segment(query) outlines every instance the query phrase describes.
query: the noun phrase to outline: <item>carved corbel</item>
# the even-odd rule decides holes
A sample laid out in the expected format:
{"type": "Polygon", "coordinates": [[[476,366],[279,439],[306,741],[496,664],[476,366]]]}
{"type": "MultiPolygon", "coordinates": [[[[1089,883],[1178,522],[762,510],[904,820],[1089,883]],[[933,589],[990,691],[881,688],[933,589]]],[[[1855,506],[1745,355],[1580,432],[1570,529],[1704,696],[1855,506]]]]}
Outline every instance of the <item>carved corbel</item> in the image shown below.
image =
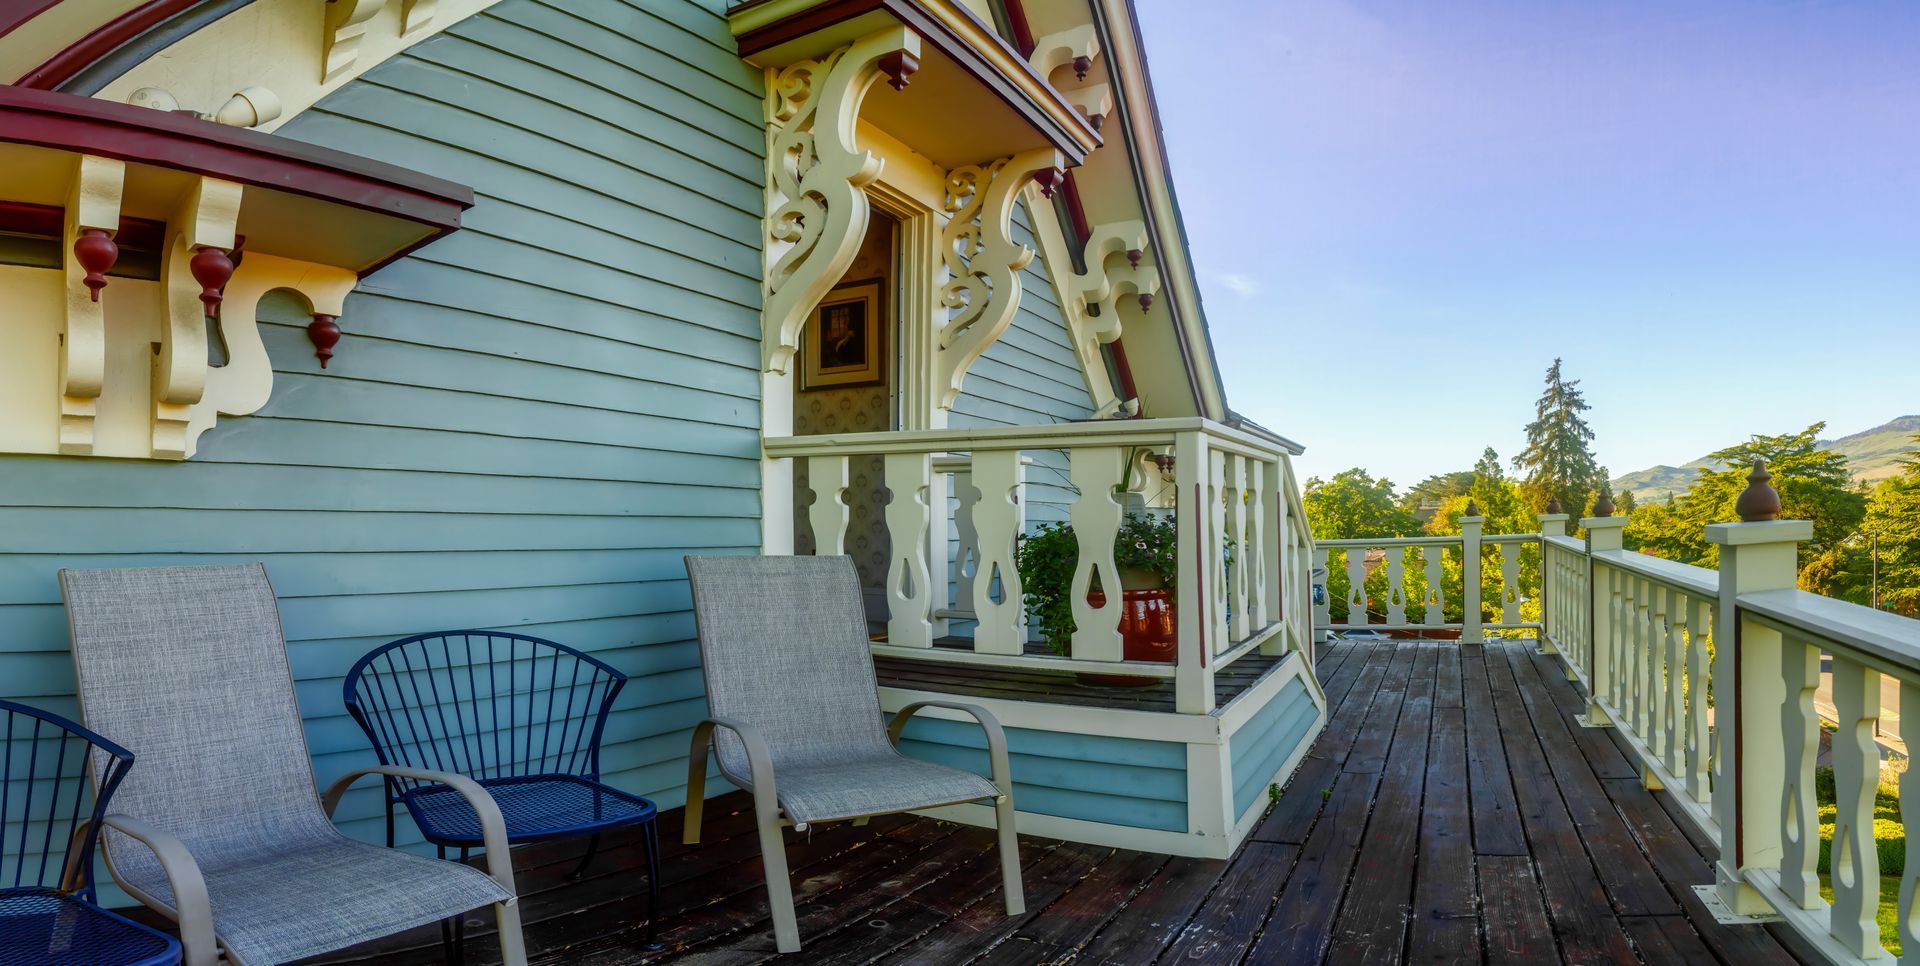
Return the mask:
{"type": "Polygon", "coordinates": [[[1012,209],[1027,184],[1044,176],[1050,185],[1064,162],[1059,150],[1039,147],[985,166],[969,165],[954,169],[947,177],[945,207],[951,216],[943,232],[942,256],[953,277],[944,287],[942,302],[951,312],[940,332],[936,357],[936,388],[941,408],[952,408],[970,365],[1010,326],[1022,295],[1019,274],[1035,256],[1032,249],[1011,240],[1010,229],[1012,209]]]}
{"type": "Polygon", "coordinates": [[[1040,76],[1062,93],[1067,102],[1086,117],[1096,130],[1100,129],[1105,117],[1114,109],[1110,84],[1103,81],[1086,83],[1090,71],[1101,53],[1097,32],[1090,23],[1039,38],[1030,57],[1030,64],[1040,76]],[[1070,71],[1074,75],[1070,82],[1065,75],[1070,71]]]}
{"type": "Polygon", "coordinates": [[[1159,274],[1154,264],[1142,262],[1149,240],[1146,226],[1138,219],[1098,225],[1092,231],[1084,249],[1085,272],[1072,277],[1068,287],[1071,298],[1077,300],[1079,313],[1086,317],[1092,337],[1101,343],[1109,343],[1120,337],[1121,319],[1118,304],[1121,298],[1129,295],[1143,299],[1143,309],[1160,288],[1159,274]],[[1097,318],[1092,311],[1096,306],[1098,310],[1097,318]]]}
{"type": "Polygon", "coordinates": [[[82,155],[77,159],[67,201],[63,245],[66,256],[66,317],[60,356],[59,390],[61,395],[58,434],[59,453],[86,456],[93,452],[95,415],[105,376],[106,347],[102,290],[106,285],[105,273],[118,257],[113,237],[118,228],[125,167],[123,161],[82,155]]]}
{"type": "Polygon", "coordinates": [[[251,252],[227,282],[221,315],[221,334],[226,344],[227,363],[206,372],[204,393],[190,408],[184,442],[184,455],[190,457],[196,450],[198,437],[217,422],[218,417],[250,415],[262,408],[271,396],[274,372],[258,328],[257,305],[270,292],[287,289],[303,298],[311,315],[335,318],[342,314],[344,300],[357,284],[359,278],[349,270],[251,252]]]}
{"type": "Polygon", "coordinates": [[[371,20],[384,9],[387,0],[328,0],[322,38],[322,83],[332,82],[348,71],[358,58],[359,46],[371,20]]]}
{"type": "Polygon", "coordinates": [[[403,0],[401,33],[403,37],[408,37],[429,26],[435,17],[438,0],[403,0]]]}
{"type": "Polygon", "coordinates": [[[818,61],[799,61],[769,76],[768,120],[771,179],[767,233],[769,259],[763,315],[766,372],[787,373],[798,348],[799,336],[808,316],[851,264],[867,229],[871,209],[864,188],[878,178],[883,162],[856,143],[859,108],[873,85],[884,76],[898,90],[917,67],[921,38],[905,27],[893,27],[864,37],[818,61]]]}
{"type": "Polygon", "coordinates": [[[206,386],[208,369],[208,320],[215,317],[233,268],[229,255],[235,245],[235,230],[242,194],[242,185],[202,176],[167,225],[168,238],[161,281],[166,301],[166,311],[151,380],[153,397],[152,455],[157,458],[183,459],[191,452],[187,431],[192,407],[201,401],[206,386]]]}

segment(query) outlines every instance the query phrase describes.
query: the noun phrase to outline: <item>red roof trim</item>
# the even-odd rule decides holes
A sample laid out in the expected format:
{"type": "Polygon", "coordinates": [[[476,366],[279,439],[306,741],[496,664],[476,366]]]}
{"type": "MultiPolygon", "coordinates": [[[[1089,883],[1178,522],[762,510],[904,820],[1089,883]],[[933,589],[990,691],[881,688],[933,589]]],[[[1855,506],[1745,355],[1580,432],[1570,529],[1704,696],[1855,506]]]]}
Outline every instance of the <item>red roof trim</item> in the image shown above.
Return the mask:
{"type": "Polygon", "coordinates": [[[0,85],[0,140],[34,145],[183,170],[210,177],[297,194],[412,221],[446,232],[459,228],[461,211],[473,204],[472,190],[466,186],[340,151],[249,130],[227,127],[193,117],[86,97],[0,85]]]}
{"type": "Polygon", "coordinates": [[[93,30],[15,81],[18,86],[46,90],[52,90],[123,44],[199,2],[199,0],[150,0],[93,30]]]}

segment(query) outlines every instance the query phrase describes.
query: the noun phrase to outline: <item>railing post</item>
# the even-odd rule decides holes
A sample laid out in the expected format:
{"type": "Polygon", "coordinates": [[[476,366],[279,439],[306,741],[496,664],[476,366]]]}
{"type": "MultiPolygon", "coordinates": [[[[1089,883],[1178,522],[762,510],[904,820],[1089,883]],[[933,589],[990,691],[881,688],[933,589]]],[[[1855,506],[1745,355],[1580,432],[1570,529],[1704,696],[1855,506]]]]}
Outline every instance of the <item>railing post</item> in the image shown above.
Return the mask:
{"type": "Polygon", "coordinates": [[[1746,869],[1778,867],[1782,858],[1782,790],[1786,784],[1787,751],[1782,720],[1786,689],[1781,635],[1757,622],[1741,620],[1737,599],[1740,594],[1796,587],[1798,545],[1813,535],[1810,521],[1780,521],[1778,495],[1765,485],[1768,475],[1758,463],[1736,507],[1743,522],[1708,525],[1705,538],[1720,548],[1718,603],[1714,623],[1716,650],[1712,672],[1718,751],[1715,757],[1714,815],[1723,837],[1715,875],[1722,900],[1737,914],[1762,914],[1772,911],[1765,899],[1745,880],[1746,869]]]}
{"type": "MultiPolygon", "coordinates": [[[[1555,616],[1552,609],[1561,605],[1556,598],[1560,590],[1555,581],[1555,562],[1550,556],[1548,537],[1564,536],[1569,515],[1561,512],[1547,512],[1537,516],[1541,534],[1540,555],[1540,611],[1541,633],[1538,641],[1540,654],[1557,655],[1559,651],[1550,631],[1564,632],[1561,627],[1562,621],[1555,616]]],[[[1557,511],[1558,504],[1548,506],[1549,511],[1557,511]]]]}
{"type": "Polygon", "coordinates": [[[1603,579],[1598,567],[1605,566],[1594,559],[1596,553],[1623,549],[1623,532],[1627,518],[1612,516],[1612,503],[1596,500],[1594,516],[1582,518],[1579,525],[1587,531],[1587,554],[1588,580],[1591,602],[1588,612],[1591,616],[1588,699],[1585,723],[1592,728],[1612,725],[1612,719],[1598,699],[1613,692],[1616,672],[1611,645],[1615,632],[1611,580],[1603,579]]]}
{"type": "Polygon", "coordinates": [[[1176,712],[1188,714],[1207,714],[1215,705],[1212,641],[1208,640],[1214,617],[1206,611],[1214,597],[1210,574],[1218,568],[1218,557],[1208,559],[1208,548],[1217,544],[1208,535],[1214,524],[1213,504],[1209,502],[1212,463],[1205,433],[1190,431],[1177,434],[1175,442],[1177,561],[1176,604],[1176,712]]]}
{"type": "Polygon", "coordinates": [[[1460,639],[1462,643],[1484,643],[1484,635],[1481,611],[1481,573],[1482,567],[1481,536],[1485,518],[1477,514],[1477,507],[1469,501],[1468,515],[1461,517],[1463,565],[1463,627],[1460,639]]]}

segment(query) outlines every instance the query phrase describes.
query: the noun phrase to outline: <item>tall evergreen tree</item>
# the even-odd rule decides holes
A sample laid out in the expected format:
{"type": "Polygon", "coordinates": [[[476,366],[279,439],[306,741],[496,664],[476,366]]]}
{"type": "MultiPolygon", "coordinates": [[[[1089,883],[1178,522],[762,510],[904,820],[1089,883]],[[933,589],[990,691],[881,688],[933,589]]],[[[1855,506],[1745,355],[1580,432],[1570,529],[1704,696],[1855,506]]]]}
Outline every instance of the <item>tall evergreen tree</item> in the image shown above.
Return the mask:
{"type": "Polygon", "coordinates": [[[1562,373],[1562,359],[1556,358],[1545,376],[1546,388],[1536,405],[1536,419],[1526,426],[1526,447],[1513,461],[1514,467],[1524,473],[1520,487],[1533,511],[1540,512],[1555,498],[1567,512],[1577,514],[1585,512],[1604,479],[1589,446],[1595,435],[1581,415],[1590,408],[1578,388],[1579,380],[1566,380],[1562,373]]]}

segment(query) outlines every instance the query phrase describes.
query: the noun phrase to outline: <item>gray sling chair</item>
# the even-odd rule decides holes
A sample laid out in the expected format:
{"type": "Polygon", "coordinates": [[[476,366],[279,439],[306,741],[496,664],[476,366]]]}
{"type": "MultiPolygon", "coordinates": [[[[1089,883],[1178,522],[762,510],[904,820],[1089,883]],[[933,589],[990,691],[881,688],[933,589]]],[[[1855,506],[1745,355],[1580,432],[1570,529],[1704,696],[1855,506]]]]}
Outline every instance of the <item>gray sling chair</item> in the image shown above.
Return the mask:
{"type": "Polygon", "coordinates": [[[502,814],[488,793],[464,776],[391,767],[358,768],[318,795],[274,596],[263,565],[61,571],[80,698],[88,725],[134,750],[142,764],[120,786],[101,840],[112,876],[131,896],[178,921],[187,966],[213,966],[224,952],[229,963],[260,966],[327,952],[492,905],[497,916],[502,956],[507,964],[526,963],[502,814]],[[451,786],[466,798],[482,821],[490,875],[474,868],[362,843],[339,832],[329,818],[348,786],[367,775],[401,775],[451,786]]]}
{"type": "Polygon", "coordinates": [[[884,726],[858,579],[850,556],[686,557],[697,627],[710,716],[697,726],[692,739],[685,817],[685,843],[699,842],[709,742],[724,776],[752,794],[778,951],[800,950],[781,825],[804,831],[813,823],[853,819],[990,799],[995,806],[1006,909],[1011,917],[1025,912],[1005,733],[989,711],[974,705],[936,701],[908,704],[884,726]],[[894,748],[909,717],[926,706],[970,713],[986,732],[993,781],[970,772],[905,757],[894,748]]]}

